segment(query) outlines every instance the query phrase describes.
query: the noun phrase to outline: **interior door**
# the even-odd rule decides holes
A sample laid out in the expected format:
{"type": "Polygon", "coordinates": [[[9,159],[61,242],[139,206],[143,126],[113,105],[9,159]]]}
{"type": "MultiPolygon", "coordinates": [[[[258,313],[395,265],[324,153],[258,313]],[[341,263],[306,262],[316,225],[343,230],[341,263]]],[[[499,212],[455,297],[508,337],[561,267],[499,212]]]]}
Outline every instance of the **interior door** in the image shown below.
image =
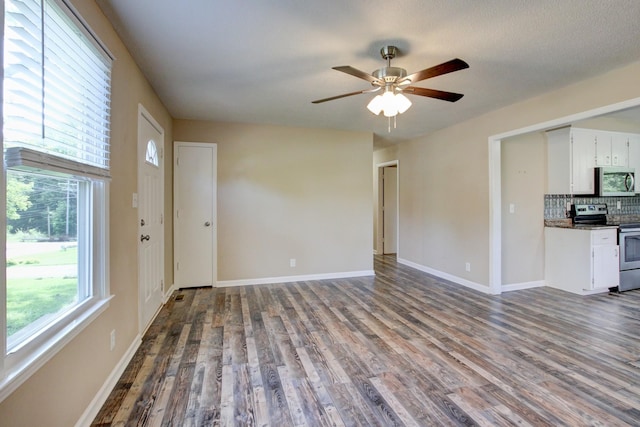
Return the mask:
{"type": "Polygon", "coordinates": [[[217,274],[217,218],[216,213],[217,183],[217,144],[176,142],[174,149],[174,202],[175,206],[174,225],[175,263],[174,270],[175,284],[178,288],[208,286],[215,286],[217,274]]]}
{"type": "Polygon", "coordinates": [[[144,331],[162,305],[164,293],[164,281],[163,277],[164,269],[164,220],[163,216],[164,194],[163,150],[164,142],[164,132],[154,119],[140,106],[138,122],[138,217],[139,273],[139,313],[140,331],[144,331]]]}
{"type": "Polygon", "coordinates": [[[398,198],[397,189],[398,185],[397,166],[389,166],[383,168],[383,254],[396,254],[398,242],[397,236],[398,216],[398,198]]]}

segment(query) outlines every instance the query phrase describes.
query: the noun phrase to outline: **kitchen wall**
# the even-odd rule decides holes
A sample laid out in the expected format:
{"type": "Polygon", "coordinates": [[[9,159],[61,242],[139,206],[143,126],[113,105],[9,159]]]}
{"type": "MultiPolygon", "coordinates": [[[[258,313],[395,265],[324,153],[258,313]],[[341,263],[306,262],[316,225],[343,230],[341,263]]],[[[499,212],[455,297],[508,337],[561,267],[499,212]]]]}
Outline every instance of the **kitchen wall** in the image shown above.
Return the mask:
{"type": "Polygon", "coordinates": [[[640,215],[640,196],[612,197],[593,197],[587,196],[583,197],[575,195],[555,195],[546,194],[544,197],[544,219],[563,219],[568,218],[567,204],[599,204],[606,203],[608,208],[608,215],[612,217],[615,216],[620,218],[631,215],[640,215]],[[617,206],[618,201],[621,206],[619,210],[617,206]]]}
{"type": "MultiPolygon", "coordinates": [[[[26,426],[68,427],[75,425],[132,343],[138,341],[138,274],[137,263],[138,211],[132,207],[132,194],[137,192],[137,124],[138,104],[141,103],[165,130],[164,150],[166,159],[172,159],[172,122],[171,117],[94,1],[71,0],[84,19],[115,57],[112,76],[111,127],[110,242],[110,289],[113,296],[109,308],[0,404],[0,423],[3,427],[26,426]],[[111,329],[116,331],[116,347],[112,352],[109,348],[109,336],[111,329]]],[[[165,284],[172,284],[172,161],[165,164],[165,284]]]]}
{"type": "Polygon", "coordinates": [[[530,284],[544,280],[544,237],[543,202],[546,174],[546,138],[542,132],[535,132],[503,140],[501,162],[503,178],[501,185],[502,197],[502,286],[530,284]]]}
{"type": "Polygon", "coordinates": [[[198,121],[174,120],[174,140],[193,142],[213,142],[218,144],[218,281],[246,281],[303,275],[372,272],[373,266],[371,247],[373,222],[371,213],[372,199],[371,167],[373,147],[372,133],[198,121]],[[296,258],[296,268],[290,268],[290,258],[296,258]]]}
{"type": "MultiPolygon", "coordinates": [[[[482,115],[467,121],[399,145],[398,152],[400,163],[400,243],[401,261],[479,289],[489,290],[490,207],[489,188],[489,137],[616,103],[640,97],[640,61],[629,65],[560,89],[482,115]]],[[[516,171],[506,171],[502,176],[502,181],[514,179],[516,171]]],[[[464,97],[459,103],[439,108],[464,108],[464,97]]],[[[521,215],[527,210],[524,206],[513,215],[521,215]]],[[[541,255],[532,261],[540,264],[541,255]]],[[[510,233],[510,228],[503,228],[503,232],[510,233]]],[[[542,201],[542,194],[535,196],[542,201]]]]}

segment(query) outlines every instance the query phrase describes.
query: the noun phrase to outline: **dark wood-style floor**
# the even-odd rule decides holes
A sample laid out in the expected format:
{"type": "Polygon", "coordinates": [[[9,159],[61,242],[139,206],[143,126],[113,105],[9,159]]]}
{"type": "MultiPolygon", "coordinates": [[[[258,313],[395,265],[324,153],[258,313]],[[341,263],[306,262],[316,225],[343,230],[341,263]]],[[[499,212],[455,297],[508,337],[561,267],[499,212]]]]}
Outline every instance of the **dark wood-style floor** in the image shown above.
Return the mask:
{"type": "Polygon", "coordinates": [[[144,337],[143,343],[92,425],[171,426],[248,425],[295,426],[308,425],[415,426],[450,425],[551,425],[588,426],[640,425],[640,291],[582,297],[546,287],[491,296],[445,282],[395,262],[395,257],[375,257],[376,277],[213,289],[180,290],[164,307],[144,337]]]}

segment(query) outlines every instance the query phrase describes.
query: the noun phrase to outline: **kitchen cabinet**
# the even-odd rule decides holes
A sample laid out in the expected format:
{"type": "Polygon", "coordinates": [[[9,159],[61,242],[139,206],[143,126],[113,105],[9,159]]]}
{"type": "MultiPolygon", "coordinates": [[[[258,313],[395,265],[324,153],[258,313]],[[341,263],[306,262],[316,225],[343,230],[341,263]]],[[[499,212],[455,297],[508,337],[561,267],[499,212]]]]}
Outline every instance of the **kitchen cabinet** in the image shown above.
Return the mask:
{"type": "Polygon", "coordinates": [[[547,136],[547,194],[594,194],[594,172],[596,153],[595,137],[592,130],[572,127],[566,127],[546,132],[547,136]]]}
{"type": "MultiPolygon", "coordinates": [[[[547,136],[547,194],[581,194],[590,195],[594,194],[594,167],[627,167],[634,168],[640,175],[640,134],[599,130],[571,127],[566,127],[545,132],[547,136]]],[[[636,192],[640,194],[640,185],[636,185],[636,192]]]]}
{"type": "Polygon", "coordinates": [[[581,295],[585,295],[602,292],[607,292],[609,287],[615,287],[619,285],[619,248],[617,244],[617,231],[616,227],[588,229],[545,227],[545,285],[581,295]]]}
{"type": "Polygon", "coordinates": [[[593,130],[594,138],[596,146],[596,166],[602,167],[606,166],[621,167],[629,167],[629,138],[630,134],[618,132],[613,132],[597,130],[593,130]]]}

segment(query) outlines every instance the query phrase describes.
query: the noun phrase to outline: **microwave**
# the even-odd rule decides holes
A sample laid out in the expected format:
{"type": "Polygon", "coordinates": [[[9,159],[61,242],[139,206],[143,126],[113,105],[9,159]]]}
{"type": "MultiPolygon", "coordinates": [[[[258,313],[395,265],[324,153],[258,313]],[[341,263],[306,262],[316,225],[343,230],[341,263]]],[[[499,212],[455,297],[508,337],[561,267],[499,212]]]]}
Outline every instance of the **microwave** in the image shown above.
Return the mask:
{"type": "Polygon", "coordinates": [[[635,195],[635,168],[615,167],[597,167],[595,170],[595,194],[600,197],[613,196],[631,196],[635,195]]]}

